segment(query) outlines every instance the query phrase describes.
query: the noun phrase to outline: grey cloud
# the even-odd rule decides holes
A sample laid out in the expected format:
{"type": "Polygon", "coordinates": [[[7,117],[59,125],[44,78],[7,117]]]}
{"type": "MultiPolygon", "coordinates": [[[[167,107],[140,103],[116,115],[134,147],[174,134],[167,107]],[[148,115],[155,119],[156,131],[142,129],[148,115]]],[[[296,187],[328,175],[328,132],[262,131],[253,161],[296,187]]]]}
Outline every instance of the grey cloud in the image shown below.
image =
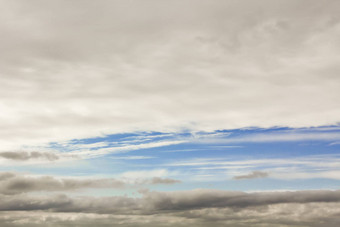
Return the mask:
{"type": "Polygon", "coordinates": [[[153,179],[152,177],[151,184],[172,184],[181,183],[181,181],[173,179],[167,178],[154,177],[153,179]]]}
{"type": "Polygon", "coordinates": [[[239,208],[253,206],[258,206],[285,203],[299,203],[322,202],[336,202],[340,201],[340,191],[308,191],[286,192],[272,192],[254,193],[234,192],[214,190],[198,190],[196,191],[172,192],[146,192],[144,195],[145,200],[152,206],[152,209],[159,210],[174,210],[197,209],[213,207],[230,207],[239,208]]]}
{"type": "Polygon", "coordinates": [[[156,177],[152,177],[154,178],[138,178],[132,181],[132,184],[137,185],[152,185],[163,184],[168,185],[172,184],[181,183],[181,181],[179,180],[168,178],[156,177]]]}
{"type": "Polygon", "coordinates": [[[263,178],[268,177],[269,174],[267,172],[259,171],[252,171],[251,173],[244,175],[234,176],[233,179],[237,180],[248,179],[263,178]]]}
{"type": "Polygon", "coordinates": [[[316,0],[289,1],[284,0],[236,1],[221,0],[127,1],[67,1],[15,1],[0,1],[0,29],[1,39],[0,50],[1,78],[0,101],[1,113],[0,134],[2,150],[14,149],[24,144],[33,145],[57,141],[131,131],[174,131],[186,128],[197,130],[211,130],[254,126],[263,127],[280,126],[301,127],[334,124],[339,121],[340,114],[338,85],[339,61],[339,0],[320,1],[316,0]]]}
{"type": "Polygon", "coordinates": [[[29,197],[25,195],[18,195],[14,196],[6,195],[1,195],[1,201],[0,210],[4,211],[13,210],[48,210],[60,212],[77,212],[111,214],[109,213],[122,214],[156,214],[160,212],[175,212],[213,208],[248,209],[255,207],[269,206],[281,204],[298,204],[321,203],[336,203],[340,202],[340,191],[317,190],[313,191],[279,192],[270,192],[252,193],[236,192],[213,190],[194,190],[190,191],[168,192],[143,191],[143,198],[121,197],[101,197],[97,198],[91,197],[80,197],[72,198],[62,195],[47,197],[29,197]]]}
{"type": "Polygon", "coordinates": [[[125,185],[125,183],[121,181],[114,179],[106,178],[98,179],[79,179],[57,178],[49,176],[36,176],[17,174],[8,172],[6,173],[0,173],[0,194],[4,194],[8,195],[26,193],[30,192],[49,191],[66,191],[83,189],[88,188],[123,188],[125,185]]]}
{"type": "Polygon", "coordinates": [[[146,215],[106,215],[90,214],[68,213],[32,212],[3,212],[0,218],[0,223],[2,227],[24,226],[27,227],[39,227],[46,226],[48,221],[48,226],[55,227],[71,227],[75,226],[90,227],[94,226],[107,227],[112,227],[112,225],[122,227],[133,227],[137,226],[146,227],[155,227],[176,226],[180,227],[193,226],[203,227],[206,226],[194,220],[190,220],[184,217],[178,217],[170,215],[154,215],[150,216],[146,215]]]}
{"type": "Polygon", "coordinates": [[[11,178],[16,176],[17,175],[11,172],[0,172],[0,181],[7,180],[5,179],[11,178]]]}
{"type": "Polygon", "coordinates": [[[48,221],[53,226],[67,226],[72,224],[66,221],[72,216],[73,225],[80,223],[101,223],[105,226],[109,226],[110,220],[114,223],[119,222],[118,226],[166,226],[170,225],[183,226],[264,226],[307,226],[311,227],[324,226],[336,227],[339,220],[340,191],[312,191],[251,193],[205,190],[195,190],[180,192],[146,192],[142,198],[118,197],[85,197],[71,198],[64,195],[57,195],[29,197],[23,195],[9,196],[0,195],[1,202],[0,209],[2,213],[0,220],[10,226],[14,225],[14,220],[18,223],[21,217],[27,217],[23,220],[30,220],[27,224],[31,223],[33,219],[37,221],[32,223],[42,225],[48,221]],[[37,218],[38,213],[46,218],[37,218]]]}
{"type": "Polygon", "coordinates": [[[74,178],[60,178],[49,176],[42,176],[26,175],[18,173],[8,172],[0,172],[0,194],[10,195],[34,192],[45,191],[53,192],[54,191],[67,191],[83,189],[88,188],[111,188],[138,187],[142,185],[157,184],[171,184],[180,183],[181,181],[175,179],[155,177],[151,179],[137,179],[133,182],[127,182],[120,180],[112,178],[88,178],[84,179],[74,178]]]}
{"type": "Polygon", "coordinates": [[[43,159],[51,161],[54,161],[59,159],[59,156],[53,153],[45,152],[31,152],[18,151],[14,152],[0,152],[0,157],[3,158],[12,160],[17,161],[24,161],[34,159],[43,159]]]}
{"type": "Polygon", "coordinates": [[[115,226],[124,227],[132,227],[136,226],[147,227],[166,227],[171,226],[188,227],[203,227],[210,226],[223,227],[227,226],[238,227],[247,227],[251,226],[258,227],[318,227],[322,226],[333,227],[338,227],[339,219],[337,212],[339,212],[339,203],[334,204],[320,204],[302,205],[291,204],[288,206],[274,206],[275,212],[271,212],[267,209],[260,208],[236,211],[225,209],[214,209],[194,210],[186,213],[180,212],[170,214],[138,215],[114,215],[71,213],[58,213],[38,211],[36,212],[2,212],[0,219],[0,223],[2,227],[17,227],[21,226],[28,227],[43,227],[47,225],[53,227],[65,227],[80,226],[89,227],[96,226],[111,227],[113,222],[115,226]]]}

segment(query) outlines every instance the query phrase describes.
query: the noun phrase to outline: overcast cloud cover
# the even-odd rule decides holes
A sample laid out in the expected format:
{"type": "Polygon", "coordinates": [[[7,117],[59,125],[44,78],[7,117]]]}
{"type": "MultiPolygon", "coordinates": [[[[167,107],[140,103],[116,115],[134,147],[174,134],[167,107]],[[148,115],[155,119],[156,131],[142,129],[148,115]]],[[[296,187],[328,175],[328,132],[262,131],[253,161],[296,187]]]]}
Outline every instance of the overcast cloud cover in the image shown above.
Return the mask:
{"type": "Polygon", "coordinates": [[[86,1],[39,1],[2,0],[0,29],[1,99],[1,149],[11,149],[19,145],[95,136],[110,133],[133,131],[172,131],[187,128],[194,130],[215,130],[256,126],[260,127],[283,126],[297,127],[326,125],[338,123],[340,114],[339,93],[339,5],[337,0],[318,1],[314,0],[204,1],[168,1],[164,0],[126,1],[114,0],[86,1]]]}
{"type": "Polygon", "coordinates": [[[52,226],[123,226],[276,226],[331,227],[339,226],[340,144],[340,2],[335,0],[73,0],[0,0],[0,226],[52,226]]]}

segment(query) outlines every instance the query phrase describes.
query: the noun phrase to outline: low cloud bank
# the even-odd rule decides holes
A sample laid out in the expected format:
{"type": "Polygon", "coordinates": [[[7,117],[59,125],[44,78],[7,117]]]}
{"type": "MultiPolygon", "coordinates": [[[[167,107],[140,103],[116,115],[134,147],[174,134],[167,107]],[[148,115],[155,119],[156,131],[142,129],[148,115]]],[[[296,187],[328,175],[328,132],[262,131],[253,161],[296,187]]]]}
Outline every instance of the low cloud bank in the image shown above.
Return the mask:
{"type": "Polygon", "coordinates": [[[172,225],[179,226],[261,226],[309,226],[313,227],[322,226],[335,227],[340,220],[339,216],[340,210],[340,191],[319,190],[311,191],[250,193],[210,190],[191,190],[193,191],[167,192],[144,191],[142,198],[133,198],[124,196],[118,197],[84,197],[72,198],[65,195],[56,195],[28,197],[27,195],[0,195],[0,211],[1,215],[0,222],[1,226],[43,226],[47,221],[53,226],[70,226],[74,225],[91,226],[94,222],[98,226],[109,226],[117,222],[117,226],[125,227],[138,226],[168,226],[172,225]]]}

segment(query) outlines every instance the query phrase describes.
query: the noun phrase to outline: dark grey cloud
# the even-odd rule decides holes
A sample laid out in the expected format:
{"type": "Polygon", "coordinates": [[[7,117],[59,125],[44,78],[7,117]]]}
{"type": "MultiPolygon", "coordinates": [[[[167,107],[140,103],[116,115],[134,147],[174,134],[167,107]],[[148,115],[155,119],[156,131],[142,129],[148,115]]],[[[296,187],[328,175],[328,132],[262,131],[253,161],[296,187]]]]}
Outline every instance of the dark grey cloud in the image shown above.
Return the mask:
{"type": "Polygon", "coordinates": [[[34,159],[43,159],[51,161],[54,161],[59,159],[59,156],[53,153],[49,152],[35,152],[37,151],[30,152],[18,151],[14,151],[12,152],[0,152],[0,157],[3,158],[12,160],[17,161],[24,161],[34,159]]]}
{"type": "Polygon", "coordinates": [[[267,177],[270,175],[266,172],[260,171],[252,171],[251,173],[244,175],[234,176],[233,179],[237,180],[248,179],[263,178],[267,177]]]}

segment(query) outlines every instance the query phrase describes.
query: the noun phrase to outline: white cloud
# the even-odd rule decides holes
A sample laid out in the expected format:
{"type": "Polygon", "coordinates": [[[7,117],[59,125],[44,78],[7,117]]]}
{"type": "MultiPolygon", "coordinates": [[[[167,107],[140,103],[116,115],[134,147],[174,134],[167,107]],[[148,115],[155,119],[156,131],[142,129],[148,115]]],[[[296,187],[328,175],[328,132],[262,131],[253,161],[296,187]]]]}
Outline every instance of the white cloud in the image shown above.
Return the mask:
{"type": "Polygon", "coordinates": [[[166,166],[174,168],[180,168],[182,172],[181,175],[186,176],[189,181],[194,180],[202,181],[200,177],[196,179],[191,176],[195,175],[197,176],[202,175],[215,176],[206,178],[205,181],[218,181],[222,179],[227,180],[233,178],[239,178],[241,175],[241,179],[251,178],[253,176],[259,176],[263,173],[268,177],[272,179],[290,180],[297,179],[316,179],[318,178],[340,180],[340,158],[336,155],[310,155],[310,156],[281,159],[277,158],[259,159],[245,159],[240,157],[236,160],[218,159],[194,159],[178,162],[165,164],[166,166]],[[187,176],[185,171],[189,173],[187,176]]]}
{"type": "Polygon", "coordinates": [[[77,150],[66,153],[69,155],[74,155],[83,158],[90,158],[98,156],[100,156],[113,153],[122,153],[134,150],[152,148],[167,146],[179,144],[186,142],[184,140],[182,141],[163,141],[146,143],[138,144],[137,145],[133,144],[122,146],[111,147],[101,148],[93,150],[86,150],[88,149],[82,150],[77,150]]]}
{"type": "Polygon", "coordinates": [[[146,178],[161,177],[165,177],[169,176],[169,172],[165,169],[156,169],[154,170],[147,170],[135,171],[131,171],[125,172],[121,174],[120,175],[122,179],[130,180],[134,180],[142,178],[146,178]]]}
{"type": "Polygon", "coordinates": [[[116,156],[114,157],[110,157],[111,159],[118,160],[139,160],[148,159],[152,159],[156,157],[148,156],[116,156]]]}
{"type": "Polygon", "coordinates": [[[281,179],[290,179],[288,180],[297,179],[315,179],[322,178],[327,179],[340,180],[340,169],[332,170],[333,169],[323,170],[317,170],[309,172],[302,170],[304,169],[299,169],[296,171],[289,171],[279,172],[281,171],[274,172],[271,175],[272,178],[281,179]]]}
{"type": "Polygon", "coordinates": [[[0,33],[2,37],[0,59],[1,68],[0,73],[0,149],[8,150],[27,145],[31,145],[131,131],[152,131],[207,130],[226,129],[253,126],[265,127],[278,126],[303,127],[334,124],[340,121],[339,64],[339,2],[331,0],[326,2],[315,1],[219,1],[160,1],[152,0],[147,2],[105,1],[96,2],[95,7],[92,1],[38,1],[34,3],[23,1],[1,1],[0,6],[0,33]]]}

